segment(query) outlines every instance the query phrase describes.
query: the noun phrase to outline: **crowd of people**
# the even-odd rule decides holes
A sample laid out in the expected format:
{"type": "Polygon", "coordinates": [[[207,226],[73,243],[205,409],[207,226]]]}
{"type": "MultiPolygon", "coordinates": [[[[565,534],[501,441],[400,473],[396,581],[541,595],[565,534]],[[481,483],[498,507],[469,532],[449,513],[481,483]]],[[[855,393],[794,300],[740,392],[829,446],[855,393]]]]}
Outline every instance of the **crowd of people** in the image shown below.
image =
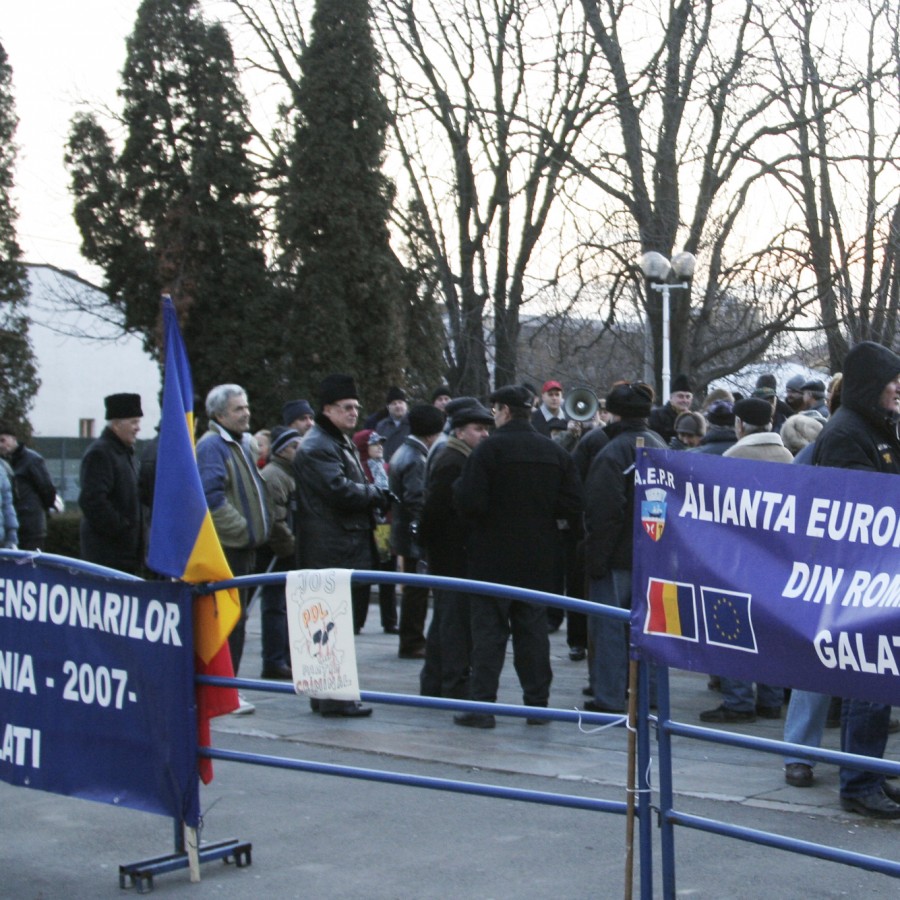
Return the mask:
{"type": "MultiPolygon", "coordinates": [[[[557,593],[619,608],[631,607],[633,467],[638,446],[773,462],[830,466],[900,474],[900,357],[880,345],[863,341],[848,353],[842,373],[825,382],[793,377],[780,397],[774,376],[762,374],[749,397],[714,389],[699,403],[686,376],[675,376],[666,402],[655,406],[653,388],[640,381],[614,383],[589,421],[567,419],[562,382],[551,378],[537,390],[526,384],[500,386],[488,398],[454,397],[446,385],[436,389],[428,402],[410,403],[402,387],[388,388],[383,409],[362,420],[358,389],[352,376],[335,372],[320,383],[317,398],[286,401],[280,424],[251,436],[249,399],[240,385],[218,384],[206,397],[207,430],[197,441],[197,462],[216,531],[234,574],[325,567],[422,572],[557,593]]],[[[398,637],[398,658],[421,661],[421,694],[494,703],[509,641],[524,705],[538,709],[549,704],[552,679],[549,634],[563,624],[562,611],[518,599],[386,584],[378,587],[381,629],[398,637]]],[[[107,427],[83,457],[81,480],[83,558],[139,574],[156,457],[150,447],[139,462],[133,454],[142,414],[138,395],[117,393],[106,398],[107,427]]],[[[729,724],[781,718],[786,705],[785,739],[816,747],[839,702],[843,750],[882,757],[889,731],[897,725],[885,705],[821,695],[712,675],[709,684],[722,695],[719,705],[698,714],[703,722],[729,724]]],[[[627,699],[628,629],[619,619],[570,613],[565,618],[570,660],[586,661],[585,710],[623,714],[627,699]]],[[[262,678],[292,678],[283,587],[261,588],[262,678]]],[[[876,773],[841,769],[841,806],[875,818],[900,818],[900,790],[876,773]]],[[[364,717],[373,709],[357,701],[311,700],[312,711],[324,716],[364,717]]],[[[786,783],[801,788],[814,783],[813,764],[799,757],[785,759],[786,783]]],[[[371,587],[352,586],[353,623],[357,633],[367,625],[371,587]]],[[[228,640],[236,673],[241,663],[248,596],[242,592],[243,618],[228,640]]],[[[482,712],[454,715],[461,727],[495,728],[495,716],[482,712]]],[[[1,426],[0,451],[23,467],[1,426]]],[[[6,544],[25,546],[25,527],[17,535],[7,525],[6,544]]],[[[34,486],[42,511],[53,505],[49,491],[34,486]]],[[[539,727],[549,720],[537,711],[526,723],[539,727]]],[[[238,714],[254,711],[243,698],[238,714]]],[[[41,528],[26,532],[32,546],[41,528]]]]}

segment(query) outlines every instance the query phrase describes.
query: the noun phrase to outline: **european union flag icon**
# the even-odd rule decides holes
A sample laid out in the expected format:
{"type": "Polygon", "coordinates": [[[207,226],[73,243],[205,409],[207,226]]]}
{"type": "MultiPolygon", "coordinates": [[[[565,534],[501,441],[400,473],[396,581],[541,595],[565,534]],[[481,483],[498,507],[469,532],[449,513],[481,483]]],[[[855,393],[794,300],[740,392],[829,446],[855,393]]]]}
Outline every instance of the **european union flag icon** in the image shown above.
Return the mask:
{"type": "Polygon", "coordinates": [[[708,644],[742,650],[754,653],[758,652],[751,616],[751,595],[707,588],[701,588],[701,596],[706,632],[706,639],[708,644]]]}

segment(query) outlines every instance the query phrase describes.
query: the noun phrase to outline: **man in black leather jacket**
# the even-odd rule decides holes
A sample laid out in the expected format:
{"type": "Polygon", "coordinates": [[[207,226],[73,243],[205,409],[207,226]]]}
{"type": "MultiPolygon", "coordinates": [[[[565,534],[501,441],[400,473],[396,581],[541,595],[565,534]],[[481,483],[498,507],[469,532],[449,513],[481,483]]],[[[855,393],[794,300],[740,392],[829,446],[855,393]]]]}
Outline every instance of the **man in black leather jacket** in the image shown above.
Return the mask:
{"type": "MultiPolygon", "coordinates": [[[[319,411],[315,418],[315,424],[305,437],[293,461],[297,489],[298,505],[296,524],[298,567],[303,568],[334,568],[377,569],[377,558],[373,536],[375,508],[387,508],[390,494],[367,481],[354,445],[349,436],[355,430],[359,414],[358,395],[353,377],[334,373],[323,380],[319,389],[319,411]]],[[[372,714],[371,708],[352,701],[321,700],[311,702],[313,709],[323,714],[355,717],[372,714]]]]}

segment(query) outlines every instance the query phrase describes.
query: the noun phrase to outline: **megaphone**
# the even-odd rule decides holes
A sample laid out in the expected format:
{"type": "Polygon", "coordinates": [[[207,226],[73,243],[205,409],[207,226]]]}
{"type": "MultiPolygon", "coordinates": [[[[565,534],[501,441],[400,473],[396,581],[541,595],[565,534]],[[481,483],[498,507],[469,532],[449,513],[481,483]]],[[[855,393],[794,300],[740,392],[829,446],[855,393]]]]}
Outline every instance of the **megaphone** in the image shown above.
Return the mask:
{"type": "Polygon", "coordinates": [[[563,410],[567,418],[580,422],[585,422],[591,420],[599,410],[599,401],[595,393],[585,386],[571,389],[566,395],[563,406],[563,410]]]}

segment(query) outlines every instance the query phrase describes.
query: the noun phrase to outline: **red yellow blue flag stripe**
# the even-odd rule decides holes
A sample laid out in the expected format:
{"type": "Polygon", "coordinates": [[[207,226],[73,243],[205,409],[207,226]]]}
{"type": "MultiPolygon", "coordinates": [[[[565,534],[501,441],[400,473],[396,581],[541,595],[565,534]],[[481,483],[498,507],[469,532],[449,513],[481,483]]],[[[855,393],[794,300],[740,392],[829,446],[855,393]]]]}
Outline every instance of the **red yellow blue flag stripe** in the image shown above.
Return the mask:
{"type": "MultiPolygon", "coordinates": [[[[204,493],[195,455],[193,416],[193,387],[190,367],[171,297],[164,297],[162,305],[165,362],[162,411],[147,565],[156,572],[191,583],[201,583],[229,579],[232,574],[216,534],[204,493]]],[[[222,647],[241,614],[237,590],[232,589],[196,599],[194,607],[195,651],[204,663],[209,663],[222,647]]]]}

